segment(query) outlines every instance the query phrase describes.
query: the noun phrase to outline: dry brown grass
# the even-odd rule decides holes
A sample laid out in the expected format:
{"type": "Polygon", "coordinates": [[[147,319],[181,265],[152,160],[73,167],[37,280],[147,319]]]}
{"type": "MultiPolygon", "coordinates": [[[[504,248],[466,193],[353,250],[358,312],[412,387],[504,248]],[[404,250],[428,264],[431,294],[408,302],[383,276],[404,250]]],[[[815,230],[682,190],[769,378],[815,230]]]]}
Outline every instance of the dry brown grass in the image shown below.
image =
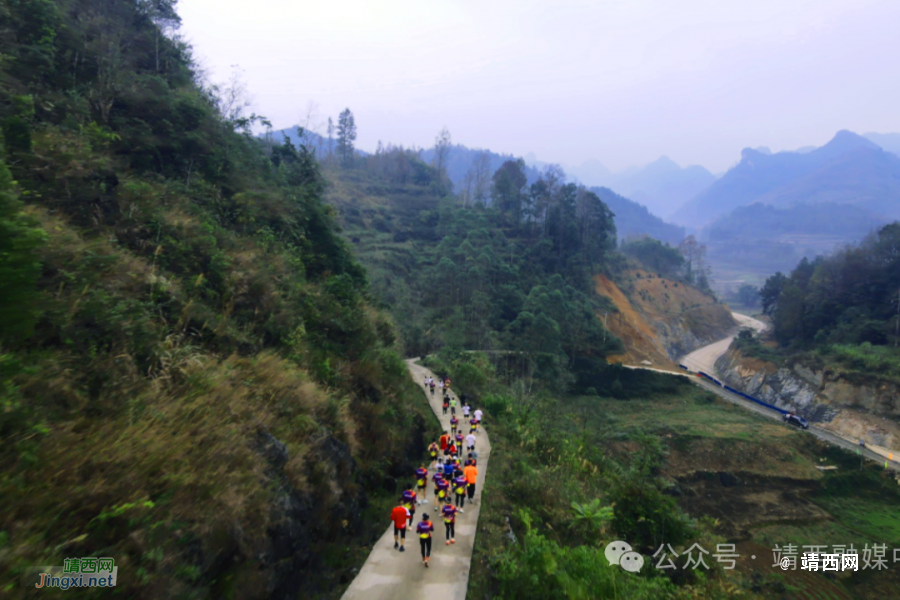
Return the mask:
{"type": "MultiPolygon", "coordinates": [[[[28,475],[28,495],[8,499],[0,526],[22,539],[22,528],[39,531],[52,522],[69,540],[91,531],[91,519],[117,506],[151,500],[165,504],[163,520],[184,522],[185,528],[205,539],[213,539],[216,532],[241,532],[242,551],[252,553],[263,545],[270,512],[270,481],[266,474],[267,465],[256,447],[258,431],[270,432],[289,446],[290,459],[285,471],[291,483],[301,492],[307,490],[308,450],[322,434],[319,422],[327,419],[328,395],[311,382],[299,368],[269,352],[251,359],[234,356],[222,361],[194,356],[168,365],[168,372],[129,396],[118,396],[131,405],[114,418],[80,419],[54,427],[41,448],[40,461],[28,475]]],[[[46,382],[47,391],[64,388],[65,370],[60,370],[46,382]]],[[[353,420],[344,411],[339,417],[345,425],[353,420]]],[[[340,489],[331,489],[333,499],[340,495],[340,489]]],[[[23,554],[30,554],[29,548],[19,548],[23,554]]],[[[123,540],[108,539],[113,545],[123,540]]]]}

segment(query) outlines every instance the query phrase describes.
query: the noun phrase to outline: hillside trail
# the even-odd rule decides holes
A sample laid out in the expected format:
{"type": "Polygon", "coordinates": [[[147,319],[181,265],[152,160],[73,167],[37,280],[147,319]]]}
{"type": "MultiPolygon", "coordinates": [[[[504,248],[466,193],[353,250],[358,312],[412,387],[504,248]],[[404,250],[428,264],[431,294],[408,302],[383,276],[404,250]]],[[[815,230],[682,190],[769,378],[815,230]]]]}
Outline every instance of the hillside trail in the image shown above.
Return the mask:
{"type": "MultiPolygon", "coordinates": [[[[407,532],[406,551],[401,553],[393,548],[393,526],[390,522],[388,512],[383,515],[384,521],[389,524],[383,536],[379,539],[359,573],[343,595],[341,600],[430,600],[443,599],[464,600],[466,596],[472,555],[489,457],[491,448],[486,430],[482,425],[477,435],[476,449],[478,453],[478,476],[475,495],[476,505],[465,504],[465,513],[457,515],[455,531],[456,544],[446,545],[443,520],[435,510],[429,470],[428,503],[417,506],[415,522],[419,522],[423,510],[427,510],[435,527],[430,564],[429,569],[423,566],[418,538],[414,529],[407,532]]],[[[428,368],[415,364],[411,358],[406,363],[412,377],[426,395],[431,407],[444,429],[450,431],[449,416],[442,415],[441,396],[438,392],[433,397],[425,388],[423,382],[426,376],[434,376],[428,368]]],[[[412,471],[402,484],[415,482],[412,471]]],[[[462,413],[458,408],[458,419],[462,413]]]]}
{"type": "MultiPolygon", "coordinates": [[[[694,371],[702,371],[711,375],[716,375],[715,362],[726,353],[736,334],[723,339],[698,349],[680,358],[678,362],[685,365],[694,371]]],[[[766,323],[745,315],[732,312],[732,315],[742,328],[751,328],[760,333],[766,328],[766,323]]]]}

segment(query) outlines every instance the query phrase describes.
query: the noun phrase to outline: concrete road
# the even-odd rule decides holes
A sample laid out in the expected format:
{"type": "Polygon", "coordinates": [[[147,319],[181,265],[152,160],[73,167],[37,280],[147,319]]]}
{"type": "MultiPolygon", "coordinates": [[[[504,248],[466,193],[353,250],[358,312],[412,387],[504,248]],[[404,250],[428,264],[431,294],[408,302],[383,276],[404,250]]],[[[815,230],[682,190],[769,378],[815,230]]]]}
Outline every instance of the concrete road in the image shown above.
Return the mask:
{"type": "MultiPolygon", "coordinates": [[[[387,514],[383,515],[388,528],[376,544],[366,562],[343,596],[343,600],[464,600],[466,596],[472,552],[474,545],[483,488],[490,454],[490,445],[487,433],[482,425],[477,435],[478,473],[474,506],[466,502],[464,514],[457,515],[455,544],[445,545],[445,533],[443,521],[434,510],[433,487],[429,479],[428,504],[418,505],[415,522],[419,522],[423,510],[428,510],[435,527],[430,565],[427,569],[422,564],[419,541],[414,530],[407,532],[406,551],[401,553],[393,548],[393,527],[387,514]]],[[[425,375],[433,376],[428,369],[407,360],[407,365],[414,380],[423,390],[434,412],[445,429],[449,431],[449,416],[442,416],[441,397],[437,391],[433,397],[423,386],[425,375]]],[[[413,473],[409,473],[409,481],[413,481],[413,473]]]]}
{"type": "MultiPolygon", "coordinates": [[[[736,334],[735,334],[698,349],[683,357],[677,361],[695,371],[702,371],[710,375],[716,376],[714,364],[718,358],[725,354],[736,334]]],[[[765,323],[748,316],[733,312],[732,315],[742,328],[751,328],[759,332],[766,328],[765,323]]]]}

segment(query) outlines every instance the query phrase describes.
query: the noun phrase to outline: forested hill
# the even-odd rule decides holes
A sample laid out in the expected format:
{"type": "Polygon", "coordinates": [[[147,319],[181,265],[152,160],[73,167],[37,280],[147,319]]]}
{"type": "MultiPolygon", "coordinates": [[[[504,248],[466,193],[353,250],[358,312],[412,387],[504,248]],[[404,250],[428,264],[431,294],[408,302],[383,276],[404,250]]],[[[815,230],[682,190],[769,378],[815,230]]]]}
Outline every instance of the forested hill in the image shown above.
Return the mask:
{"type": "Polygon", "coordinates": [[[768,279],[760,292],[763,311],[772,317],[774,337],[784,346],[795,349],[826,348],[830,345],[867,345],[868,350],[885,356],[883,368],[895,369],[897,362],[897,318],[900,284],[900,223],[894,222],[869,235],[858,246],[849,246],[829,257],[819,257],[812,261],[803,259],[789,275],[777,273],[768,279]]]}
{"type": "Polygon", "coordinates": [[[363,518],[365,506],[384,512],[384,495],[398,492],[392,474],[409,473],[423,450],[424,417],[399,354],[390,320],[370,306],[365,273],[335,231],[330,210],[321,201],[324,182],[311,152],[292,146],[266,147],[248,133],[257,116],[244,114],[231,92],[199,85],[188,46],[167,36],[179,23],[170,1],[21,0],[0,2],[0,129],[0,505],[0,597],[26,595],[25,570],[79,556],[111,556],[121,568],[116,590],[124,597],[309,597],[339,589],[382,528],[380,519],[363,518]]]}
{"type": "Polygon", "coordinates": [[[361,261],[366,265],[374,292],[394,314],[408,353],[415,356],[440,349],[510,351],[522,357],[521,374],[559,390],[605,368],[605,355],[621,350],[618,340],[604,330],[595,313],[610,306],[608,300],[593,293],[593,274],[614,272],[625,259],[615,252],[617,235],[611,212],[596,194],[576,185],[543,176],[531,185],[519,161],[507,161],[492,176],[490,203],[470,203],[449,193],[449,181],[435,168],[421,162],[415,152],[397,149],[358,159],[351,166],[327,160],[325,173],[330,184],[325,197],[337,210],[347,238],[355,245],[361,261]]]}

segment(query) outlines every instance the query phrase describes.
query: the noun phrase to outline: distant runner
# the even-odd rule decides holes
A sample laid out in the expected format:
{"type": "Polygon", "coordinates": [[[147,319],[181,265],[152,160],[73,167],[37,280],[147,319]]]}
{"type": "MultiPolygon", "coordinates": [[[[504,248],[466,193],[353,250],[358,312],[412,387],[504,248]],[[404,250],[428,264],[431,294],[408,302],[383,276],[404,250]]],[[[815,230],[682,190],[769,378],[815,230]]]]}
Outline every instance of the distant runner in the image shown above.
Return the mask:
{"type": "Polygon", "coordinates": [[[394,524],[394,548],[401,552],[405,551],[403,544],[405,543],[405,536],[407,528],[407,524],[410,517],[409,511],[403,506],[401,497],[401,504],[393,509],[391,515],[391,519],[394,524]]]}
{"type": "Polygon", "coordinates": [[[467,402],[462,405],[462,413],[464,417],[464,419],[468,419],[470,412],[470,407],[468,403],[467,402]]]}
{"type": "Polygon", "coordinates": [[[456,435],[459,421],[457,417],[456,416],[452,416],[450,420],[451,434],[455,436],[456,435]]]}
{"type": "Polygon", "coordinates": [[[457,456],[453,458],[453,476],[454,478],[458,477],[462,475],[462,466],[460,463],[460,458],[457,456]]]}
{"type": "Polygon", "coordinates": [[[449,398],[446,396],[443,397],[442,405],[443,415],[447,415],[449,406],[449,398]]]}
{"type": "Polygon", "coordinates": [[[456,505],[460,512],[464,512],[463,509],[465,503],[467,483],[467,478],[462,474],[454,479],[454,492],[456,500],[456,505]]]}
{"type": "Polygon", "coordinates": [[[439,482],[443,480],[443,470],[439,468],[432,477],[434,488],[435,511],[439,510],[440,501],[439,490],[439,482]]]}
{"type": "Polygon", "coordinates": [[[446,545],[455,544],[455,522],[456,514],[458,509],[450,503],[446,503],[442,509],[442,514],[444,519],[446,534],[446,545]]]}
{"type": "Polygon", "coordinates": [[[427,491],[426,487],[427,485],[428,471],[423,465],[416,470],[417,494],[417,503],[423,504],[427,503],[427,491]],[[421,499],[418,498],[421,493],[421,499]]]}
{"type": "Polygon", "coordinates": [[[414,485],[411,485],[402,492],[403,506],[408,510],[409,514],[408,527],[411,528],[414,520],[417,502],[417,495],[415,491],[414,485]]]}
{"type": "Polygon", "coordinates": [[[469,422],[470,424],[470,434],[473,434],[477,432],[478,422],[478,420],[473,417],[469,422]]]}
{"type": "Polygon", "coordinates": [[[445,480],[449,483],[452,479],[454,474],[454,467],[452,459],[448,459],[443,466],[443,476],[445,480]]]}
{"type": "Polygon", "coordinates": [[[429,385],[431,394],[433,397],[435,393],[435,389],[436,385],[433,379],[431,379],[429,385]]]}
{"type": "Polygon", "coordinates": [[[482,420],[483,414],[482,410],[479,408],[474,411],[474,416],[475,418],[478,422],[480,424],[482,420]]]}
{"type": "Polygon", "coordinates": [[[431,466],[433,469],[436,465],[438,459],[439,447],[436,442],[432,442],[428,449],[431,460],[431,466]]]}
{"type": "Polygon", "coordinates": [[[420,540],[421,551],[423,559],[423,564],[427,569],[430,558],[432,544],[432,533],[434,529],[433,523],[428,518],[427,512],[423,512],[422,519],[418,525],[416,530],[420,540]]]}
{"type": "Polygon", "coordinates": [[[465,439],[468,452],[474,451],[476,442],[476,436],[471,433],[465,437],[465,439]]]}
{"type": "Polygon", "coordinates": [[[456,398],[451,396],[450,401],[450,406],[451,414],[454,415],[456,414],[456,410],[458,402],[456,398]]]}
{"type": "Polygon", "coordinates": [[[436,482],[438,493],[438,503],[435,507],[435,511],[439,510],[442,505],[450,501],[450,486],[448,481],[442,477],[436,482]]]}
{"type": "Polygon", "coordinates": [[[439,443],[441,451],[443,452],[447,449],[450,440],[450,436],[446,430],[445,430],[439,439],[439,443]]]}

